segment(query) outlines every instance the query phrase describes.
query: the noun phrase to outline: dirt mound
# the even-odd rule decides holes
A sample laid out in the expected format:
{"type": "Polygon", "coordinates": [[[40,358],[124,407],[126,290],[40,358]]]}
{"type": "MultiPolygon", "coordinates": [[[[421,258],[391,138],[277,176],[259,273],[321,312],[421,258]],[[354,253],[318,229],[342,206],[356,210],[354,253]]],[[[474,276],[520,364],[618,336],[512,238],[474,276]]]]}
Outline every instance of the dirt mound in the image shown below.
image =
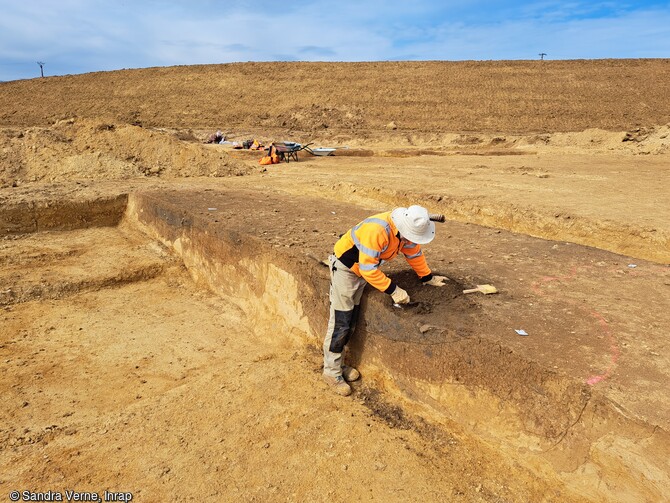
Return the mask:
{"type": "Polygon", "coordinates": [[[518,145],[522,147],[529,146],[535,149],[540,148],[544,151],[560,151],[564,153],[569,153],[619,151],[637,154],[662,154],[670,152],[670,124],[660,126],[638,127],[628,131],[619,131],[613,132],[595,128],[591,128],[578,132],[563,132],[551,134],[533,135],[519,138],[518,145]]]}
{"type": "Polygon", "coordinates": [[[438,132],[498,132],[513,133],[579,131],[589,128],[626,131],[670,122],[670,59],[648,60],[497,61],[467,62],[283,63],[249,63],[140,69],[15,81],[0,84],[0,124],[25,126],[44,125],[75,115],[88,118],[107,117],[111,120],[157,127],[243,129],[253,128],[302,130],[312,133],[326,130],[333,135],[356,132],[356,137],[367,132],[393,130],[400,136],[411,131],[438,132]]]}
{"type": "Polygon", "coordinates": [[[0,130],[0,188],[25,182],[78,180],[83,179],[126,179],[136,177],[160,177],[225,176],[246,174],[250,168],[228,156],[221,148],[182,141],[172,135],[131,125],[117,124],[86,119],[69,119],[58,122],[51,127],[33,127],[25,130],[9,129],[0,130]]]}
{"type": "MultiPolygon", "coordinates": [[[[362,136],[355,140],[347,142],[349,146],[372,148],[376,150],[375,155],[394,157],[406,157],[424,155],[451,155],[455,154],[472,155],[515,155],[537,153],[582,153],[597,154],[615,152],[627,155],[656,155],[670,152],[670,124],[633,129],[626,131],[608,131],[597,128],[588,128],[583,131],[517,135],[511,134],[472,133],[468,134],[446,133],[423,133],[416,131],[407,134],[399,135],[394,131],[382,131],[362,136]]],[[[319,134],[314,137],[316,141],[325,141],[319,134]]],[[[339,151],[337,155],[346,155],[345,151],[339,151]]]]}

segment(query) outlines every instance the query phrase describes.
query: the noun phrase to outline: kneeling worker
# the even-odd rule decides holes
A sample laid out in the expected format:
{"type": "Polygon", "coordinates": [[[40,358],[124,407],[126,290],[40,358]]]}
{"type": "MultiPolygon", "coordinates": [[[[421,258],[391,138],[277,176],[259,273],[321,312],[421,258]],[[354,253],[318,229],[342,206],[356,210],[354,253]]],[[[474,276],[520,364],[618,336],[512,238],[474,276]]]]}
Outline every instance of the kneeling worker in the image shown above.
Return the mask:
{"type": "Polygon", "coordinates": [[[378,268],[401,252],[424,284],[443,287],[446,276],[432,276],[420,246],[431,242],[435,235],[435,226],[425,208],[415,205],[408,208],[402,207],[367,218],[344,234],[334,246],[334,254],[329,257],[331,275],[330,294],[330,316],[324,344],[324,379],[339,395],[347,396],[352,392],[348,383],[356,380],[361,376],[356,369],[343,364],[343,354],[345,346],[354,330],[364,287],[367,283],[392,297],[394,303],[401,304],[409,303],[410,299],[406,291],[397,285],[378,268]]]}

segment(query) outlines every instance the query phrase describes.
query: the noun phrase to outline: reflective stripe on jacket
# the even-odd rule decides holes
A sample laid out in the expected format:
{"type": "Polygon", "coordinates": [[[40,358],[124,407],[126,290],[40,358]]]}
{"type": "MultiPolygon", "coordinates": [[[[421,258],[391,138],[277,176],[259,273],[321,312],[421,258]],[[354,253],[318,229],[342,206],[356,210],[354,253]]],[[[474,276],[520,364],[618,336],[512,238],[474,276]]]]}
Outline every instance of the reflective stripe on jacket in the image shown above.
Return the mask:
{"type": "Polygon", "coordinates": [[[335,255],[356,274],[362,277],[370,284],[382,292],[391,293],[395,289],[395,285],[379,268],[382,262],[391,260],[399,253],[403,254],[410,265],[420,278],[430,275],[431,271],[428,267],[420,245],[398,238],[398,231],[394,225],[389,211],[375,215],[364,220],[351,229],[338,240],[334,248],[335,255]]]}

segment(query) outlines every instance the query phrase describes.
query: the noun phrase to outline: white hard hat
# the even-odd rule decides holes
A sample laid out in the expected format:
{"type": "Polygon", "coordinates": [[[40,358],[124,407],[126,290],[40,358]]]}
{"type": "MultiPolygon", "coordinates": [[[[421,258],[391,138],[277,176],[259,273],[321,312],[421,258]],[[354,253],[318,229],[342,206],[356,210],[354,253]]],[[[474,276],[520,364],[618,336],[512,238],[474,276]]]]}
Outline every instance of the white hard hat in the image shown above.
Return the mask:
{"type": "Polygon", "coordinates": [[[402,237],[418,244],[426,244],[432,241],[435,236],[435,225],[430,219],[427,209],[421,206],[413,205],[408,208],[400,207],[393,210],[391,214],[392,220],[402,237]]]}

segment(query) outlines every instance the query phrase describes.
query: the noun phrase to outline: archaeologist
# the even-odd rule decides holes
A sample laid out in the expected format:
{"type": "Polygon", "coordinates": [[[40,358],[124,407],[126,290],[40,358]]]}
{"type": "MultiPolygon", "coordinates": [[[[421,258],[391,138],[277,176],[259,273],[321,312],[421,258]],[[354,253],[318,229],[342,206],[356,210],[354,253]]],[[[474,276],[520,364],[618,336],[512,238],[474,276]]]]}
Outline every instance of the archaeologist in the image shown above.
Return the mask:
{"type": "Polygon", "coordinates": [[[408,208],[402,207],[367,218],[342,235],[334,247],[334,254],[329,257],[331,275],[330,294],[330,317],[324,343],[324,379],[336,393],[346,396],[352,392],[348,383],[356,380],[361,376],[355,368],[343,364],[343,352],[355,327],[364,286],[368,284],[389,295],[395,304],[405,304],[411,302],[408,293],[394,282],[378,268],[401,253],[425,285],[443,286],[447,277],[432,275],[420,246],[431,242],[435,235],[435,225],[424,207],[413,205],[408,208]]]}

